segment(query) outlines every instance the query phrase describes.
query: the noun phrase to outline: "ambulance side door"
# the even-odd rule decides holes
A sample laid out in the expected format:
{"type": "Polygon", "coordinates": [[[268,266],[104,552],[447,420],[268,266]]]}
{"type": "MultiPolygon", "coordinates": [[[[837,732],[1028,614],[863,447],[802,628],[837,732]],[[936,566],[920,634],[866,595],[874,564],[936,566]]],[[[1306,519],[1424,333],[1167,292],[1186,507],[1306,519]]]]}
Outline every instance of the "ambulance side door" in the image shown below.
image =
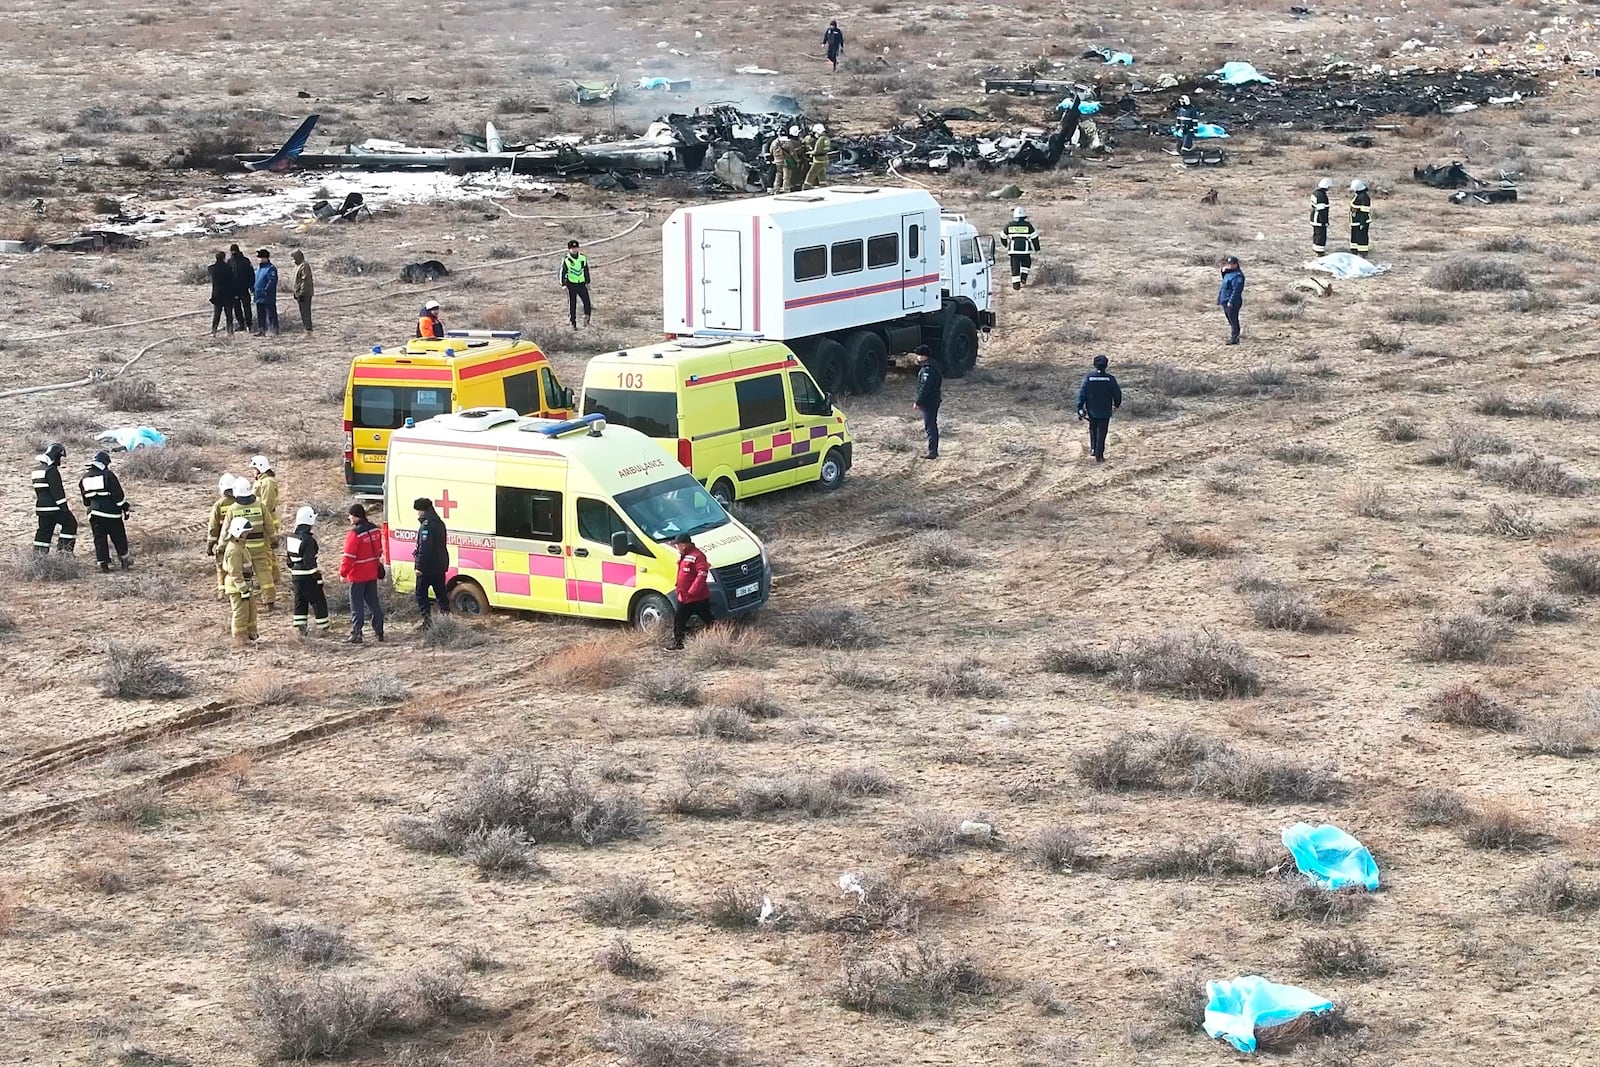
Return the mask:
{"type": "Polygon", "coordinates": [[[630,602],[639,586],[636,579],[652,557],[638,543],[637,537],[624,521],[613,504],[596,496],[574,494],[575,535],[572,550],[572,573],[580,611],[584,616],[626,621],[630,602]],[[612,536],[619,532],[627,534],[630,544],[629,553],[619,556],[613,553],[612,536]]]}
{"type": "Polygon", "coordinates": [[[807,482],[815,480],[820,470],[820,461],[828,446],[828,433],[834,424],[832,407],[809,373],[802,369],[787,371],[792,404],[792,433],[791,454],[796,463],[796,482],[807,482]]]}
{"type": "Polygon", "coordinates": [[[563,614],[576,613],[568,600],[568,564],[564,507],[565,465],[530,462],[501,463],[495,491],[495,539],[493,588],[489,591],[498,606],[563,614]]]}
{"type": "Polygon", "coordinates": [[[781,371],[775,371],[736,380],[734,384],[739,418],[740,462],[735,474],[741,483],[740,495],[770,491],[793,484],[797,475],[790,445],[792,431],[787,392],[781,371]]]}

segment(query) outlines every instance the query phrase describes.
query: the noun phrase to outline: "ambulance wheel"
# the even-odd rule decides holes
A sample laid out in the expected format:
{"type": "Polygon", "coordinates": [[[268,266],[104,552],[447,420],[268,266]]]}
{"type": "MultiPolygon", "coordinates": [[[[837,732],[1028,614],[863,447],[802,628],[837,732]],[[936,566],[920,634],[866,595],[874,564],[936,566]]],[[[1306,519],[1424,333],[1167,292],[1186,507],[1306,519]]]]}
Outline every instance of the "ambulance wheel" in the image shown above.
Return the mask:
{"type": "Polygon", "coordinates": [[[734,486],[726,479],[718,479],[711,487],[709,491],[711,496],[725,509],[730,508],[735,502],[736,496],[734,486]]]}
{"type": "Polygon", "coordinates": [[[846,361],[844,347],[832,339],[822,339],[817,345],[812,356],[809,368],[817,384],[825,396],[836,395],[843,391],[846,385],[846,361]]]}
{"type": "Polygon", "coordinates": [[[846,469],[840,451],[836,449],[832,449],[825,455],[819,471],[818,486],[823,492],[830,492],[839,488],[844,479],[846,469]]]}
{"type": "Polygon", "coordinates": [[[973,369],[978,357],[978,330],[974,323],[966,317],[956,317],[943,341],[943,362],[946,375],[952,378],[961,378],[973,369]]]}
{"type": "Polygon", "coordinates": [[[666,597],[656,592],[644,592],[635,599],[630,610],[630,620],[635,629],[642,631],[651,631],[667,625],[672,619],[675,613],[671,601],[666,597]]]}
{"type": "Polygon", "coordinates": [[[452,612],[469,617],[481,617],[488,613],[490,606],[486,595],[479,585],[469,580],[461,580],[450,588],[447,595],[452,612]]]}
{"type": "Polygon", "coordinates": [[[888,355],[886,345],[878,335],[867,331],[860,331],[850,337],[846,350],[852,391],[864,395],[879,392],[886,378],[888,367],[888,355]]]}

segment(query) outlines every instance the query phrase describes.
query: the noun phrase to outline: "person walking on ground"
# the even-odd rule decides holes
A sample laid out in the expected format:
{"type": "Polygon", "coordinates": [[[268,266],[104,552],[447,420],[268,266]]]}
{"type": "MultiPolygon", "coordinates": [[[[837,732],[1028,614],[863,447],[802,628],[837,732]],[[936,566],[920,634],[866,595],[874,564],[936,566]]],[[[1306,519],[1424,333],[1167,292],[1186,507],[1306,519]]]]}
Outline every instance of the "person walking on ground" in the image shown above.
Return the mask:
{"type": "Polygon", "coordinates": [[[560,283],[566,288],[569,300],[569,319],[574,330],[578,329],[577,308],[580,299],[583,307],[584,327],[590,326],[592,307],[589,291],[590,271],[587,257],[579,251],[579,242],[575,239],[570,239],[567,244],[567,252],[561,263],[560,274],[560,283]]]}
{"type": "Polygon", "coordinates": [[[382,533],[369,519],[362,504],[352,504],[349,509],[350,529],[346,537],[340,565],[340,576],[349,586],[352,625],[348,643],[358,645],[363,643],[362,629],[369,614],[373,632],[379,644],[384,641],[384,614],[377,583],[387,574],[382,559],[382,533]]]}
{"type": "Polygon", "coordinates": [[[1104,462],[1109,423],[1114,411],[1122,403],[1122,394],[1116,378],[1107,371],[1108,359],[1104,354],[1094,356],[1092,371],[1085,376],[1078,393],[1076,404],[1079,419],[1089,421],[1090,453],[1096,462],[1104,462]]]}
{"type": "Polygon", "coordinates": [[[58,553],[71,555],[74,551],[78,524],[69,507],[60,473],[60,464],[67,454],[63,444],[53,441],[36,459],[38,464],[32,472],[31,482],[35,495],[35,510],[37,525],[33,547],[35,555],[46,555],[50,551],[52,535],[56,537],[56,546],[58,553]]]}
{"type": "Polygon", "coordinates": [[[825,47],[827,60],[830,64],[830,74],[836,72],[839,58],[843,54],[845,45],[844,36],[836,20],[831,20],[825,32],[822,41],[825,47]]]}
{"type": "Polygon", "coordinates": [[[430,299],[424,303],[419,311],[416,333],[416,338],[427,339],[442,339],[445,334],[445,329],[440,316],[440,305],[438,301],[430,299]]]}
{"type": "Polygon", "coordinates": [[[240,329],[253,332],[252,302],[255,277],[255,270],[248,259],[242,252],[238,244],[230,244],[228,262],[234,277],[233,293],[234,297],[234,315],[240,329]]]}
{"type": "Polygon", "coordinates": [[[1010,265],[1012,288],[1019,291],[1028,281],[1031,273],[1032,257],[1040,248],[1038,233],[1021,206],[1013,209],[1012,222],[1008,224],[1003,233],[1010,265]]]}
{"type": "Polygon", "coordinates": [[[224,576],[225,589],[231,606],[230,631],[235,645],[244,646],[258,639],[254,560],[245,542],[252,528],[249,519],[235,518],[230,521],[219,556],[224,576]]]}
{"type": "Polygon", "coordinates": [[[206,269],[211,285],[210,303],[213,307],[211,334],[215,335],[225,316],[227,335],[231,338],[235,330],[237,299],[235,290],[236,282],[233,271],[227,260],[225,253],[219,250],[215,255],[215,261],[206,269]]]}
{"type": "Polygon", "coordinates": [[[309,334],[313,333],[312,310],[312,300],[314,292],[314,281],[312,271],[305,259],[303,251],[297,249],[291,253],[291,259],[296,265],[294,280],[294,294],[298,307],[304,333],[309,334]]]}
{"type": "Polygon", "coordinates": [[[1351,182],[1350,189],[1352,193],[1351,207],[1350,252],[1364,256],[1370,252],[1370,229],[1372,218],[1371,200],[1368,185],[1364,180],[1358,179],[1351,182]]]}
{"type": "Polygon", "coordinates": [[[326,633],[330,629],[329,611],[318,560],[319,546],[313,532],[316,514],[310,506],[302,506],[296,511],[294,531],[285,538],[286,559],[293,588],[293,605],[292,624],[301,637],[307,636],[309,620],[314,617],[318,632],[326,633]]]}
{"type": "Polygon", "coordinates": [[[1240,312],[1245,284],[1245,277],[1240,266],[1238,257],[1229,255],[1223,262],[1221,269],[1221,281],[1217,303],[1223,310],[1231,331],[1230,339],[1225,343],[1236,346],[1240,341],[1240,312]]]}
{"type": "Polygon", "coordinates": [[[674,617],[673,640],[668,650],[682,650],[688,619],[697,615],[707,627],[713,625],[709,588],[710,567],[707,557],[694,545],[691,535],[684,533],[677,536],[674,543],[680,554],[676,582],[677,606],[674,617]]]}
{"type": "Polygon", "coordinates": [[[264,248],[257,251],[258,265],[255,272],[253,292],[256,309],[256,333],[264,337],[269,329],[273,335],[279,334],[279,321],[277,307],[278,272],[276,266],[270,261],[270,251],[264,248]]]}
{"type": "Polygon", "coordinates": [[[824,124],[818,123],[813,126],[810,142],[810,168],[805,179],[803,189],[819,188],[826,183],[828,162],[831,149],[831,139],[827,136],[824,124]]]}
{"type": "Polygon", "coordinates": [[[253,482],[244,476],[234,479],[234,500],[224,513],[230,524],[233,519],[244,518],[251,524],[246,540],[246,547],[251,555],[259,599],[257,606],[258,611],[270,611],[275,607],[276,585],[272,546],[276,533],[276,520],[256,496],[253,482]]]}
{"type": "MultiPolygon", "coordinates": [[[[250,465],[253,472],[253,491],[268,521],[267,525],[275,531],[281,528],[278,481],[269,459],[261,454],[251,458],[250,465]]],[[[270,564],[270,585],[274,588],[282,584],[281,573],[274,543],[267,545],[270,564]]]]}
{"type": "Polygon", "coordinates": [[[790,192],[797,192],[803,189],[808,147],[802,139],[799,125],[791,125],[788,130],[788,142],[785,160],[786,178],[786,189],[790,192]]]}
{"type": "Polygon", "coordinates": [[[917,365],[915,397],[912,408],[922,413],[927,442],[927,452],[924,458],[930,460],[937,459],[939,442],[938,413],[942,398],[942,388],[943,374],[936,361],[932,359],[930,346],[920,345],[915,350],[917,365]]]}
{"type": "Polygon", "coordinates": [[[223,553],[229,525],[227,514],[234,502],[234,487],[237,477],[226,472],[220,477],[218,485],[219,498],[213,505],[208,529],[207,552],[214,557],[216,573],[216,599],[227,599],[223,564],[223,553]]]}
{"type": "Polygon", "coordinates": [[[446,577],[449,567],[448,532],[444,522],[437,513],[432,500],[427,497],[417,497],[412,504],[419,524],[414,554],[415,598],[421,621],[420,626],[425,629],[431,625],[430,604],[430,591],[437,602],[440,613],[447,617],[451,612],[446,589],[446,577]]]}
{"type": "Polygon", "coordinates": [[[1313,193],[1310,216],[1311,230],[1311,242],[1314,253],[1320,256],[1326,253],[1328,231],[1330,212],[1329,191],[1332,187],[1332,179],[1322,178],[1313,193]]]}
{"type": "Polygon", "coordinates": [[[103,450],[95,453],[79,483],[80,494],[89,517],[96,559],[102,572],[110,571],[110,549],[115,548],[121,569],[129,569],[132,565],[125,523],[131,507],[117,477],[110,469],[111,461],[109,453],[103,450]]]}

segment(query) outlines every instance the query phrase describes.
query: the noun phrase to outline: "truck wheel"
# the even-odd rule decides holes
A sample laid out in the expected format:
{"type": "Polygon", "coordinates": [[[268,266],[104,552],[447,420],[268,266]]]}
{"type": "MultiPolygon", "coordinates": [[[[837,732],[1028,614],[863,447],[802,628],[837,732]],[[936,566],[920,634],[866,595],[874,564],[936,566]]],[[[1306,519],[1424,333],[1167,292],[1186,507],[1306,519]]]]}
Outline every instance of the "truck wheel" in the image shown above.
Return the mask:
{"type": "Polygon", "coordinates": [[[948,332],[944,338],[942,349],[944,369],[947,376],[953,378],[962,378],[973,369],[978,357],[978,330],[970,319],[962,316],[954,319],[948,332]]]}
{"type": "Polygon", "coordinates": [[[850,337],[845,347],[852,391],[865,395],[879,392],[886,378],[888,367],[888,355],[885,343],[877,334],[866,331],[859,331],[850,337]]]}
{"type": "Polygon", "coordinates": [[[491,608],[486,595],[478,583],[463,578],[450,588],[447,594],[451,610],[464,616],[479,617],[486,615],[491,608]]]}
{"type": "Polygon", "coordinates": [[[644,592],[635,599],[630,609],[630,620],[635,629],[642,631],[649,631],[657,629],[669,623],[674,615],[674,609],[670,600],[661,594],[654,592],[644,592]]]}
{"type": "Polygon", "coordinates": [[[830,492],[836,490],[841,485],[844,478],[846,469],[841,455],[838,449],[830,449],[824,458],[819,471],[818,486],[823,492],[830,492]]]}
{"type": "Polygon", "coordinates": [[[842,345],[830,338],[824,338],[818,342],[812,356],[809,367],[816,382],[825,395],[835,395],[844,390],[846,384],[845,370],[846,366],[845,351],[842,345]]]}
{"type": "Polygon", "coordinates": [[[709,493],[725,510],[734,504],[736,496],[734,486],[726,479],[718,479],[711,487],[709,493]]]}

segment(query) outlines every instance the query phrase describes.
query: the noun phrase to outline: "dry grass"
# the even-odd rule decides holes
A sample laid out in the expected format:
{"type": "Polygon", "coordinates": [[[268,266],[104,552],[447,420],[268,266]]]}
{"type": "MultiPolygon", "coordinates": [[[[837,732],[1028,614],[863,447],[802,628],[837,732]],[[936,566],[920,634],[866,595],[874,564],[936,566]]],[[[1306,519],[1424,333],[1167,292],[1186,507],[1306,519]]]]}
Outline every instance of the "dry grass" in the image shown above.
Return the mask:
{"type": "Polygon", "coordinates": [[[1211,633],[1168,632],[1159,636],[1135,639],[1118,649],[1116,667],[1110,677],[1114,684],[1126,689],[1167,691],[1194,698],[1221,699],[1256,695],[1263,689],[1261,678],[1250,657],[1239,644],[1211,633]]]}
{"type": "Polygon", "coordinates": [[[993,993],[996,987],[972,959],[950,953],[943,945],[927,939],[891,948],[874,955],[846,959],[843,978],[834,996],[844,1008],[868,1014],[885,1014],[909,1020],[947,1013],[959,999],[993,993]]]}
{"type": "Polygon", "coordinates": [[[145,786],[118,792],[86,802],[81,813],[87,822],[115,825],[136,830],[150,829],[158,825],[166,815],[167,809],[159,787],[145,786]]]}
{"type": "Polygon", "coordinates": [[[814,818],[840,814],[850,808],[850,797],[832,777],[800,773],[791,773],[770,778],[754,779],[741,783],[736,792],[735,801],[741,815],[748,816],[778,812],[798,812],[814,818]]]}
{"type": "Polygon", "coordinates": [[[1442,448],[1429,456],[1427,462],[1459,469],[1471,468],[1483,456],[1509,454],[1512,450],[1512,444],[1504,438],[1492,433],[1453,426],[1442,448]]]}
{"type": "Polygon", "coordinates": [[[1548,836],[1534,828],[1522,812],[1506,805],[1492,804],[1473,812],[1461,831],[1462,838],[1470,847],[1487,850],[1520,851],[1533,850],[1546,842],[1548,836]]]}
{"type": "Polygon", "coordinates": [[[462,838],[458,849],[460,856],[486,878],[509,876],[532,872],[540,869],[531,851],[532,843],[522,831],[510,826],[479,827],[462,838]]]}
{"type": "Polygon", "coordinates": [[[236,700],[248,707],[284,707],[294,705],[304,699],[304,693],[299,682],[290,677],[275,673],[257,673],[246,678],[235,688],[236,700]]]}
{"type": "Polygon", "coordinates": [[[462,1014],[467,1006],[464,978],[456,971],[423,968],[389,981],[349,975],[321,975],[304,979],[259,976],[250,984],[249,999],[264,1057],[297,1060],[342,1057],[367,1042],[387,1034],[419,1032],[462,1014]]]}
{"type": "Polygon", "coordinates": [[[1042,829],[1029,840],[1025,848],[1026,855],[1033,864],[1053,873],[1071,873],[1092,867],[1096,859],[1088,850],[1088,839],[1076,830],[1063,826],[1049,826],[1042,829]]]}
{"type": "Polygon", "coordinates": [[[1327,889],[1295,874],[1274,881],[1268,885],[1267,902],[1268,915],[1277,920],[1294,919],[1324,923],[1342,923],[1351,921],[1363,915],[1371,903],[1371,894],[1363,887],[1352,886],[1336,890],[1327,889]]]}
{"type": "Polygon", "coordinates": [[[638,694],[648,705],[693,707],[701,704],[702,696],[699,680],[692,670],[683,666],[669,666],[647,674],[638,681],[638,694]]]}
{"type": "Polygon", "coordinates": [[[1388,968],[1370,945],[1359,936],[1331,934],[1304,938],[1298,943],[1296,955],[1300,969],[1310,975],[1322,978],[1350,977],[1363,978],[1377,977],[1387,973],[1388,968]]]}
{"type": "Polygon", "coordinates": [[[1378,425],[1377,432],[1379,439],[1391,443],[1406,443],[1418,441],[1423,436],[1421,426],[1417,419],[1407,416],[1395,415],[1386,417],[1378,425]]]}
{"type": "Polygon", "coordinates": [[[1328,463],[1334,459],[1333,454],[1325,447],[1307,442],[1293,442],[1273,448],[1270,454],[1274,459],[1293,465],[1304,465],[1328,463]]]}
{"type": "Polygon", "coordinates": [[[735,741],[749,741],[756,735],[751,718],[747,713],[732,707],[717,707],[700,712],[693,720],[690,731],[697,736],[735,741]]]}
{"type": "Polygon", "coordinates": [[[125,376],[103,382],[94,387],[93,394],[106,407],[114,411],[142,413],[164,410],[169,406],[158,386],[148,379],[134,376],[125,376]]]}
{"type": "Polygon", "coordinates": [[[490,640],[486,627],[458,620],[454,615],[436,614],[432,616],[430,624],[419,635],[423,647],[434,649],[464,649],[478,647],[490,640]]]}
{"type": "Polygon", "coordinates": [[[1185,879],[1214,878],[1233,875],[1261,875],[1282,859],[1282,847],[1271,843],[1245,848],[1233,836],[1218,834],[1202,839],[1179,838],[1124,858],[1114,866],[1113,873],[1126,878],[1155,879],[1185,879]]]}
{"type": "Polygon", "coordinates": [[[1554,586],[1559,591],[1576,595],[1591,595],[1600,593],[1600,553],[1552,553],[1543,557],[1542,561],[1551,575],[1554,586]]]}
{"type": "Polygon", "coordinates": [[[351,953],[351,947],[347,937],[336,928],[303,920],[281,920],[258,916],[246,924],[246,937],[259,951],[274,958],[311,966],[325,966],[345,960],[351,953]]]}
{"type": "Polygon", "coordinates": [[[1325,800],[1337,795],[1341,788],[1340,780],[1327,771],[1272,754],[1258,753],[1242,753],[1220,748],[1209,753],[1188,769],[1188,781],[1193,791],[1243,803],[1260,803],[1294,801],[1308,802],[1325,800]]]}
{"type": "Polygon", "coordinates": [[[1360,482],[1348,489],[1343,496],[1345,506],[1353,516],[1368,518],[1387,519],[1392,517],[1390,506],[1390,494],[1387,486],[1382,482],[1360,482]]]}
{"type": "Polygon", "coordinates": [[[1235,551],[1232,539],[1213,531],[1179,527],[1164,532],[1160,535],[1159,547],[1174,558],[1213,558],[1230,555],[1235,551]]]}
{"type": "Polygon", "coordinates": [[[596,953],[596,963],[608,973],[625,978],[647,979],[655,977],[659,974],[659,968],[649,963],[630,942],[621,937],[617,937],[603,949],[596,953]]]}
{"type": "Polygon", "coordinates": [[[1005,695],[1006,689],[1000,677],[985,668],[981,660],[974,656],[967,656],[960,659],[945,661],[934,666],[925,683],[925,691],[931,697],[940,698],[967,697],[991,699],[1005,695]]]}
{"type": "Polygon", "coordinates": [[[1470,809],[1460,796],[1451,790],[1439,787],[1423,787],[1408,795],[1405,806],[1408,821],[1417,826],[1454,826],[1466,821],[1471,815],[1470,809]]]}
{"type": "Polygon", "coordinates": [[[1527,539],[1538,535],[1543,532],[1543,526],[1527,508],[1516,507],[1504,508],[1497,504],[1490,504],[1486,510],[1485,518],[1480,528],[1481,532],[1519,539],[1527,539]]]}
{"type": "Polygon", "coordinates": [[[704,630],[688,644],[688,657],[693,667],[698,670],[758,665],[769,658],[769,652],[759,632],[749,627],[718,626],[704,630]]]}
{"type": "Polygon", "coordinates": [[[1110,650],[1061,646],[1051,646],[1041,654],[1039,662],[1041,671],[1070,675],[1103,675],[1111,673],[1116,667],[1116,658],[1110,650]]]}
{"type": "Polygon", "coordinates": [[[848,905],[845,910],[824,918],[818,924],[822,931],[857,936],[867,936],[887,932],[909,933],[919,926],[925,907],[924,902],[913,892],[903,887],[896,876],[885,876],[869,870],[843,875],[840,884],[848,905]]]}
{"type": "Polygon", "coordinates": [[[1504,624],[1497,620],[1481,615],[1465,613],[1451,616],[1435,616],[1424,623],[1416,654],[1422,660],[1433,662],[1483,662],[1488,660],[1508,634],[1504,624]]]}
{"type": "Polygon", "coordinates": [[[1453,257],[1430,268],[1425,275],[1425,283],[1433,288],[1450,292],[1516,290],[1528,288],[1528,278],[1522,267],[1510,261],[1479,256],[1463,256],[1453,257]]]}
{"type": "Polygon", "coordinates": [[[1486,480],[1521,491],[1551,496],[1566,497],[1584,495],[1588,490],[1588,480],[1559,463],[1540,456],[1522,454],[1504,457],[1481,459],[1473,462],[1473,469],[1486,480]]]}
{"type": "Polygon", "coordinates": [[[1182,1032],[1196,1031],[1202,1027],[1209,996],[1206,989],[1207,979],[1205,972],[1198,968],[1190,968],[1168,978],[1156,992],[1151,1014],[1172,1029],[1182,1032]]]}
{"type": "Polygon", "coordinates": [[[976,557],[956,536],[944,531],[929,531],[915,535],[907,551],[907,559],[914,567],[935,570],[953,570],[967,568],[976,562],[976,557]]]}
{"type": "Polygon", "coordinates": [[[625,684],[633,676],[638,660],[634,654],[638,644],[633,634],[618,632],[576,642],[548,656],[540,666],[540,673],[559,688],[596,692],[612,689],[625,684]]]}
{"type": "Polygon", "coordinates": [[[740,680],[721,688],[719,699],[722,704],[743,714],[753,721],[768,720],[780,717],[785,713],[782,705],[768,695],[768,690],[755,680],[740,680]]]}
{"type": "Polygon", "coordinates": [[[1424,715],[1428,720],[1501,732],[1510,732],[1517,729],[1520,718],[1516,711],[1474,686],[1461,684],[1443,690],[1431,696],[1424,706],[1424,715]]]}
{"type": "Polygon", "coordinates": [[[1319,632],[1329,629],[1329,621],[1314,598],[1307,593],[1275,585],[1247,593],[1246,601],[1255,623],[1266,628],[1300,633],[1319,632]]]}
{"type": "Polygon", "coordinates": [[[108,896],[120,894],[132,888],[132,883],[126,873],[108,863],[101,861],[74,862],[68,869],[68,876],[76,884],[97,893],[108,896]]]}
{"type": "Polygon", "coordinates": [[[1573,918],[1600,909],[1600,885],[1578,885],[1573,882],[1574,864],[1566,860],[1554,859],[1541,862],[1515,890],[1513,897],[1519,907],[1532,913],[1563,918],[1573,918]]]}
{"type": "Polygon", "coordinates": [[[670,1022],[649,1018],[624,1018],[613,1021],[598,1035],[596,1041],[601,1049],[617,1054],[628,1067],[732,1067],[742,1061],[741,1042],[736,1030],[728,1026],[698,1016],[670,1022]]]}
{"type": "Polygon", "coordinates": [[[192,687],[188,677],[161,658],[157,649],[147,645],[110,642],[105,648],[102,667],[98,676],[98,687],[104,695],[124,699],[170,699],[188,694],[192,687]]]}
{"type": "Polygon", "coordinates": [[[1572,758],[1600,750],[1600,709],[1591,695],[1579,709],[1565,712],[1555,711],[1534,717],[1524,722],[1522,732],[1526,750],[1535,754],[1572,758]]]}
{"type": "Polygon", "coordinates": [[[784,633],[789,643],[798,647],[837,650],[852,650],[868,648],[877,643],[878,637],[873,631],[870,621],[854,609],[839,607],[809,609],[797,618],[787,621],[784,633]]]}
{"type": "Polygon", "coordinates": [[[202,458],[194,450],[180,446],[158,447],[143,447],[118,458],[117,467],[119,477],[132,483],[153,482],[172,484],[189,484],[195,481],[202,458]]]}
{"type": "Polygon", "coordinates": [[[670,916],[676,911],[669,900],[655,892],[644,879],[634,876],[619,875],[607,878],[599,884],[579,892],[576,903],[577,912],[587,921],[599,925],[625,926],[670,916]]]}
{"type": "Polygon", "coordinates": [[[1524,579],[1508,579],[1492,587],[1482,606],[1485,614],[1517,622],[1533,623],[1565,621],[1571,617],[1570,605],[1566,598],[1535,582],[1524,579]]]}

